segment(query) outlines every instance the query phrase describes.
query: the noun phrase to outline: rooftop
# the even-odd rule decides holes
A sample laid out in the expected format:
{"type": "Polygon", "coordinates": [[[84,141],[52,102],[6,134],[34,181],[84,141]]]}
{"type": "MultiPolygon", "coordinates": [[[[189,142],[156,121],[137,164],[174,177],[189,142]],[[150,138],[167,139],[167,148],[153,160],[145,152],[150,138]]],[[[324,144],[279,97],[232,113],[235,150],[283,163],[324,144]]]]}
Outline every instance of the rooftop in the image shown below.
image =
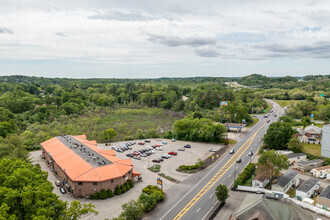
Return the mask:
{"type": "Polygon", "coordinates": [[[54,137],[40,144],[48,154],[72,181],[99,182],[121,177],[133,170],[133,175],[140,175],[135,171],[133,169],[133,165],[130,159],[122,160],[118,158],[113,150],[104,150],[97,146],[96,140],[87,140],[86,135],[78,135],[76,136],[66,136],[54,137]]]}
{"type": "Polygon", "coordinates": [[[298,173],[298,172],[294,170],[290,170],[288,171],[280,177],[278,179],[276,183],[278,185],[281,187],[285,187],[298,173]]]}
{"type": "Polygon", "coordinates": [[[317,127],[313,124],[311,125],[307,127],[306,127],[304,131],[306,132],[304,133],[308,133],[314,131],[320,134],[322,131],[322,129],[318,127],[317,127]]]}
{"type": "Polygon", "coordinates": [[[320,182],[320,180],[313,178],[311,178],[309,179],[300,186],[297,190],[307,193],[308,192],[315,187],[315,185],[319,184],[320,182]]]}
{"type": "Polygon", "coordinates": [[[326,166],[316,168],[313,168],[319,171],[320,170],[330,169],[330,165],[326,166]]]}
{"type": "Polygon", "coordinates": [[[269,179],[267,177],[261,174],[257,175],[253,180],[259,180],[257,181],[263,182],[267,179],[269,179]]]}
{"type": "Polygon", "coordinates": [[[323,160],[317,159],[314,160],[304,161],[297,162],[297,164],[302,165],[306,165],[310,164],[323,162],[323,160]]]}
{"type": "Polygon", "coordinates": [[[289,158],[293,158],[302,156],[306,156],[306,154],[304,153],[293,153],[285,155],[289,158]]]}
{"type": "Polygon", "coordinates": [[[326,198],[330,200],[330,186],[328,186],[319,196],[319,197],[323,197],[326,198]]]}

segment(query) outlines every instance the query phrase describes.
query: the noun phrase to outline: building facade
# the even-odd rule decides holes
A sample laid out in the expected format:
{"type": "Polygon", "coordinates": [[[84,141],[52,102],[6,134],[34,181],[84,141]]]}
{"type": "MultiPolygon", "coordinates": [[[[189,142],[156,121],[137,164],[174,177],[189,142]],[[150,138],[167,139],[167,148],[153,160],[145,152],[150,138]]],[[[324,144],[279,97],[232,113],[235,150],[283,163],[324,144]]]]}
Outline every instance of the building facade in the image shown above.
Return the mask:
{"type": "Polygon", "coordinates": [[[330,125],[324,125],[323,128],[323,132],[321,144],[321,156],[330,158],[330,125]]]}
{"type": "Polygon", "coordinates": [[[317,159],[315,160],[305,161],[301,161],[294,164],[294,168],[296,169],[304,172],[309,171],[314,168],[321,167],[323,164],[323,160],[317,159]]]}
{"type": "Polygon", "coordinates": [[[96,141],[88,141],[85,135],[71,136],[67,135],[53,138],[41,143],[43,159],[47,162],[50,168],[58,177],[62,185],[66,187],[74,196],[87,196],[99,192],[103,189],[107,190],[110,189],[114,191],[116,187],[122,185],[129,179],[133,180],[133,176],[141,175],[133,169],[133,165],[130,159],[122,160],[116,157],[116,153],[112,150],[103,150],[97,146],[96,141]]]}
{"type": "Polygon", "coordinates": [[[329,174],[330,172],[330,164],[329,166],[325,166],[312,169],[311,172],[313,176],[318,177],[324,174],[329,174]]]}

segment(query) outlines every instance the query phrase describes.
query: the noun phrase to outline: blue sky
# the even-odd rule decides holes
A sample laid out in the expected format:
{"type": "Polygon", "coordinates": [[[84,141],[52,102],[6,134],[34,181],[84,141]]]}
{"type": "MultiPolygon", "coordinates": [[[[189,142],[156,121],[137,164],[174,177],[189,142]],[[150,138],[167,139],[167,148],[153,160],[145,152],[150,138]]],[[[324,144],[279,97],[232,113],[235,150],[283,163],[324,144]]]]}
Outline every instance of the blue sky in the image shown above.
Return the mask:
{"type": "Polygon", "coordinates": [[[253,0],[222,1],[172,0],[164,1],[130,0],[124,1],[99,0],[43,1],[39,0],[23,1],[0,0],[0,75],[10,75],[14,74],[50,77],[96,78],[144,78],[206,76],[242,76],[254,73],[258,73],[270,76],[295,76],[315,74],[329,74],[330,66],[330,2],[314,0],[267,1],[253,0]]]}

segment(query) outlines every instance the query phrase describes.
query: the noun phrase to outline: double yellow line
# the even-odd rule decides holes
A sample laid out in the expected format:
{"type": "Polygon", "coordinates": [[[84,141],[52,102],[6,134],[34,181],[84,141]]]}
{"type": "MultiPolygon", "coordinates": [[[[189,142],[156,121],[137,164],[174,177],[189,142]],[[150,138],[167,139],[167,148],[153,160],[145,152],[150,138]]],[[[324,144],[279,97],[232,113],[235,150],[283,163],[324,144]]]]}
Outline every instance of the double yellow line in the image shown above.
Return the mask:
{"type": "Polygon", "coordinates": [[[177,220],[181,218],[201,197],[222,177],[232,166],[236,161],[237,159],[241,157],[244,152],[249,148],[257,134],[266,123],[264,123],[255,133],[255,134],[250,137],[247,142],[245,142],[241,148],[234,154],[232,158],[230,158],[226,164],[220,169],[218,173],[213,176],[212,178],[197,194],[180,212],[173,220],[177,220]]]}

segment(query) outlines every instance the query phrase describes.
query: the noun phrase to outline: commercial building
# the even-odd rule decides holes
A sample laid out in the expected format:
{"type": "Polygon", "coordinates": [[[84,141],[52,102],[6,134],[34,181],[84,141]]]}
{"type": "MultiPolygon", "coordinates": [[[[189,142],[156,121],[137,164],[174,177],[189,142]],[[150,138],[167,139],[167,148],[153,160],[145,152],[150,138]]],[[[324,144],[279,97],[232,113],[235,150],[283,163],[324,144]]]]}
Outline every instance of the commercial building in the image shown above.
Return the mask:
{"type": "Polygon", "coordinates": [[[307,160],[307,155],[303,153],[291,153],[293,154],[289,154],[285,155],[287,156],[290,163],[291,165],[292,163],[292,165],[296,163],[296,162],[305,161],[307,160]]]}
{"type": "Polygon", "coordinates": [[[329,174],[330,172],[330,165],[326,166],[325,166],[312,169],[311,172],[313,175],[313,176],[318,177],[322,176],[320,175],[329,174]]]}
{"type": "Polygon", "coordinates": [[[305,136],[308,137],[320,138],[322,134],[322,129],[318,127],[317,127],[313,124],[305,128],[304,133],[305,136]]]}
{"type": "Polygon", "coordinates": [[[314,178],[310,178],[299,187],[296,191],[296,197],[301,200],[305,199],[306,198],[310,198],[315,192],[315,191],[319,189],[320,180],[314,178]]]}
{"type": "Polygon", "coordinates": [[[277,191],[285,193],[293,186],[298,186],[299,184],[298,172],[294,170],[290,170],[288,171],[280,177],[278,179],[275,184],[272,184],[271,190],[273,191],[277,191]]]}
{"type": "Polygon", "coordinates": [[[269,183],[269,179],[265,176],[261,174],[257,175],[252,181],[252,187],[257,188],[263,188],[269,183]]]}
{"type": "Polygon", "coordinates": [[[330,125],[324,125],[323,128],[323,132],[321,144],[321,156],[330,158],[330,125]]]}
{"type": "Polygon", "coordinates": [[[102,150],[97,144],[95,140],[89,141],[85,135],[74,136],[66,135],[64,136],[58,136],[41,143],[42,151],[42,156],[48,164],[51,170],[55,172],[60,179],[61,183],[75,196],[87,196],[99,192],[103,189],[107,190],[109,189],[114,190],[117,185],[122,185],[129,179],[133,180],[135,176],[141,175],[133,169],[133,165],[130,159],[122,160],[118,158],[113,150],[102,150]]]}
{"type": "Polygon", "coordinates": [[[330,206],[330,186],[329,186],[318,196],[317,201],[317,203],[323,206],[323,208],[328,208],[329,210],[330,206]]]}
{"type": "Polygon", "coordinates": [[[306,171],[310,171],[311,169],[319,167],[323,165],[323,160],[317,159],[313,160],[307,161],[301,161],[294,164],[294,168],[298,170],[300,170],[304,172],[306,171]]]}

